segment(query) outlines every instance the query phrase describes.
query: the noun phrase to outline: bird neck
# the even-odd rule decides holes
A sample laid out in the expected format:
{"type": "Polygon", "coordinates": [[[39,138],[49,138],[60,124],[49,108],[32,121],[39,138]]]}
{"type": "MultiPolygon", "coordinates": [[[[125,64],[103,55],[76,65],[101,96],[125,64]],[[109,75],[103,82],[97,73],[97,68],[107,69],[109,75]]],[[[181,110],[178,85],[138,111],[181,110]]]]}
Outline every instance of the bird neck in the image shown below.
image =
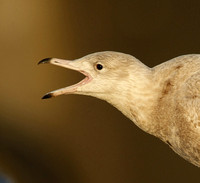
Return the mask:
{"type": "Polygon", "coordinates": [[[105,100],[111,104],[119,110],[127,117],[135,123],[138,127],[147,132],[151,134],[154,134],[154,129],[155,129],[151,115],[153,110],[156,98],[155,93],[153,86],[151,74],[145,74],[140,76],[142,77],[139,79],[129,78],[131,79],[125,80],[128,82],[123,82],[121,86],[120,87],[120,82],[116,87],[115,92],[114,92],[104,99],[105,100]]]}

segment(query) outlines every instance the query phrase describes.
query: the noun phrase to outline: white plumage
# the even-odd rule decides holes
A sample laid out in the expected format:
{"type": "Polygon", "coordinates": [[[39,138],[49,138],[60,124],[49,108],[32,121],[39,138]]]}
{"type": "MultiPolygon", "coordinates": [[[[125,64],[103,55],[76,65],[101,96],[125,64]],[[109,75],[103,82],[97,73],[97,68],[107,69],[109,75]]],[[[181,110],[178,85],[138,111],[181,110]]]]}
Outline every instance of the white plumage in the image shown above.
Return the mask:
{"type": "Polygon", "coordinates": [[[38,63],[49,63],[60,66],[79,71],[85,75],[85,79],[77,84],[48,93],[42,98],[49,98],[64,94],[80,94],[93,96],[107,101],[118,109],[138,126],[146,132],[151,134],[159,138],[170,146],[178,154],[195,165],[200,167],[200,55],[187,55],[178,57],[152,68],[146,66],[133,56],[121,53],[108,51],[104,52],[100,52],[88,55],[82,58],[72,61],[54,58],[44,59],[38,63]]]}

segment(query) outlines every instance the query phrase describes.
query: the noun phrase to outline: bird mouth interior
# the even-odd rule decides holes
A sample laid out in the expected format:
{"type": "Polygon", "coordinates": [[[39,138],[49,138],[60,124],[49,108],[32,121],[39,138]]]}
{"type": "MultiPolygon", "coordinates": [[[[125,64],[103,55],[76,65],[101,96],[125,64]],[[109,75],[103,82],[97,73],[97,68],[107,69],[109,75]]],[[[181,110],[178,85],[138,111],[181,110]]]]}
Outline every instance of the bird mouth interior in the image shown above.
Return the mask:
{"type": "Polygon", "coordinates": [[[71,94],[76,92],[79,87],[84,85],[88,83],[92,80],[92,78],[89,74],[84,71],[80,70],[75,70],[81,73],[86,77],[79,82],[73,85],[67,86],[67,87],[56,90],[53,91],[46,94],[43,98],[46,98],[55,97],[59,95],[66,94],[71,94]]]}
{"type": "Polygon", "coordinates": [[[87,73],[83,71],[78,71],[81,73],[86,77],[79,82],[73,85],[68,86],[67,88],[70,88],[68,87],[76,89],[77,88],[81,86],[86,84],[91,81],[91,76],[87,73]]]}

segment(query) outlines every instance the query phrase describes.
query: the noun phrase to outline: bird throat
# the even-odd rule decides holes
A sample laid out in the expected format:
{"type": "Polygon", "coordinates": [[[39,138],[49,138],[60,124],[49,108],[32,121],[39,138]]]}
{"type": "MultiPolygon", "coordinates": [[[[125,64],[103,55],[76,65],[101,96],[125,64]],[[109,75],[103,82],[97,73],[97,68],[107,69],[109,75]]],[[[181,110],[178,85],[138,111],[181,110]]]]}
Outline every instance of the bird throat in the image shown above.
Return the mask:
{"type": "Polygon", "coordinates": [[[151,115],[152,111],[152,106],[154,98],[147,95],[145,93],[144,97],[141,92],[140,96],[134,97],[130,95],[131,96],[125,97],[122,95],[118,95],[117,99],[114,97],[112,97],[105,101],[107,101],[108,102],[120,111],[128,118],[133,122],[140,128],[146,132],[152,134],[154,133],[154,126],[152,123],[151,115]]]}

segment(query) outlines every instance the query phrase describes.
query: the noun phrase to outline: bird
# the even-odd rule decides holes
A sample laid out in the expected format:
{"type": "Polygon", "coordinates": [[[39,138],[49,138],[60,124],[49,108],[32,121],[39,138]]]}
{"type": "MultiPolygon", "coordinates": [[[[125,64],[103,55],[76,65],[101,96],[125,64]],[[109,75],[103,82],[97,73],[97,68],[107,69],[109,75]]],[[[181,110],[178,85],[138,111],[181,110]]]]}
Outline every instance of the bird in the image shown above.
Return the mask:
{"type": "Polygon", "coordinates": [[[148,67],[132,55],[113,51],[103,51],[90,54],[78,59],[73,60],[69,60],[54,58],[45,58],[37,64],[42,64],[47,63],[63,67],[80,72],[86,77],[83,80],[76,84],[52,91],[44,95],[41,99],[46,99],[65,94],[75,94],[92,96],[108,102],[120,111],[136,125],[145,132],[150,134],[160,139],[165,143],[175,152],[180,156],[194,165],[200,168],[200,54],[189,54],[176,57],[153,67],[148,67]]]}

